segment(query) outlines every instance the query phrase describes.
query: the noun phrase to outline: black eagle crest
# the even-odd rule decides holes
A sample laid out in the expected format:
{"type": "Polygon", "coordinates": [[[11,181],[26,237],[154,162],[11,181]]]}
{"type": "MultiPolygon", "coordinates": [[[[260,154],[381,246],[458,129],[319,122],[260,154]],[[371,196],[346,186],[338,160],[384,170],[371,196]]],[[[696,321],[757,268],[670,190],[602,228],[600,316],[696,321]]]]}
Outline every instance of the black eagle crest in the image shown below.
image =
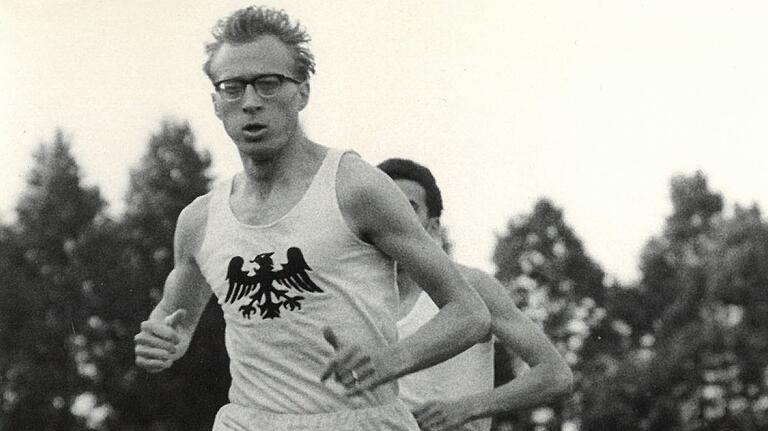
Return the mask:
{"type": "Polygon", "coordinates": [[[253,275],[248,275],[250,271],[243,271],[244,258],[237,256],[233,257],[229,263],[226,277],[229,285],[225,301],[232,304],[249,294],[250,302],[246,305],[242,305],[239,309],[245,318],[250,319],[251,315],[257,311],[257,306],[263,319],[269,319],[280,317],[280,308],[283,307],[291,310],[300,309],[301,305],[300,301],[306,299],[299,295],[289,296],[289,289],[283,289],[273,286],[273,282],[298,292],[324,292],[312,280],[307,272],[311,270],[299,248],[293,246],[287,250],[287,263],[282,264],[280,270],[273,270],[272,252],[259,254],[249,262],[259,264],[253,275]]]}

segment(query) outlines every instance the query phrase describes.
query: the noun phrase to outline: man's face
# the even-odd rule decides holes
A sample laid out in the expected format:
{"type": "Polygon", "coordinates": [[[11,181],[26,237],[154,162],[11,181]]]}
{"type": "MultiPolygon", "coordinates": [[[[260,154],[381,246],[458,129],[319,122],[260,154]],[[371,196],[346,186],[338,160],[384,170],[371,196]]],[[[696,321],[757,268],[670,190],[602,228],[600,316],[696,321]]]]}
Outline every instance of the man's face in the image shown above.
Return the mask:
{"type": "MultiPolygon", "coordinates": [[[[270,158],[299,134],[298,114],[307,104],[309,93],[309,83],[305,82],[298,84],[286,80],[275,95],[267,98],[260,96],[252,85],[248,85],[242,97],[234,101],[225,100],[216,91],[212,95],[216,114],[222,121],[225,129],[241,153],[258,160],[270,158]]],[[[210,69],[213,81],[218,82],[230,79],[240,79],[249,80],[263,74],[278,74],[294,78],[294,61],[288,47],[273,36],[263,36],[253,42],[241,45],[223,44],[212,58],[210,69]]]]}
{"type": "Polygon", "coordinates": [[[426,203],[426,191],[419,183],[411,180],[403,179],[398,179],[394,182],[404,193],[414,210],[418,219],[427,232],[435,238],[439,238],[439,222],[438,218],[430,218],[428,214],[428,209],[426,203]]]}

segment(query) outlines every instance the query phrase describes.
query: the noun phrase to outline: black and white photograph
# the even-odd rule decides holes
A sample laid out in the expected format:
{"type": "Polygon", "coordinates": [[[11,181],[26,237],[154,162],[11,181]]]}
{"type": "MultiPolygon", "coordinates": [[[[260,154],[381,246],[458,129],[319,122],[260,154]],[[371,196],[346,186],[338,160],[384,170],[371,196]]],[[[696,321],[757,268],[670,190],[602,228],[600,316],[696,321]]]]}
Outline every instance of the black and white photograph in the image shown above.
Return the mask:
{"type": "Polygon", "coordinates": [[[0,78],[4,99],[0,111],[0,431],[758,431],[768,429],[768,61],[768,4],[758,1],[639,1],[277,0],[262,3],[238,0],[0,0],[0,78]]]}

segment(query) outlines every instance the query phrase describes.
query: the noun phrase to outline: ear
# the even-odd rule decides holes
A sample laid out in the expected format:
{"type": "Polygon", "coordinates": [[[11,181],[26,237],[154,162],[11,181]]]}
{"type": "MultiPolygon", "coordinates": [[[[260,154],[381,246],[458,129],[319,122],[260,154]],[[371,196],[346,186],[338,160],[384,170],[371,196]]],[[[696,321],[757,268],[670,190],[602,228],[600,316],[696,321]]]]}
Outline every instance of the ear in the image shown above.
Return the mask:
{"type": "Polygon", "coordinates": [[[434,238],[438,240],[440,239],[441,228],[440,219],[439,217],[432,217],[428,219],[425,227],[428,233],[434,238]]]}
{"type": "Polygon", "coordinates": [[[215,93],[211,93],[211,97],[214,109],[216,115],[220,120],[222,119],[222,115],[219,104],[219,95],[214,92],[215,93]]]}
{"type": "Polygon", "coordinates": [[[308,80],[307,80],[299,84],[298,92],[299,102],[298,110],[301,111],[307,106],[309,98],[310,90],[310,85],[308,80]]]}

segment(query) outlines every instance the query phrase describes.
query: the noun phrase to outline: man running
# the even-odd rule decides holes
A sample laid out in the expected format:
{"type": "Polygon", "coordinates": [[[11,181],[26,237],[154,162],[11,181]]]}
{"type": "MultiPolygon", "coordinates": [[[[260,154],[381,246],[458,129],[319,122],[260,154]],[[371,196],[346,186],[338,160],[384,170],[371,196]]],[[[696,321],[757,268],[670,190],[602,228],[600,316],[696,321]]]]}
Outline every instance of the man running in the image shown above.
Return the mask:
{"type": "MultiPolygon", "coordinates": [[[[460,272],[483,299],[491,313],[493,335],[510,351],[519,355],[532,368],[507,384],[494,389],[494,356],[492,340],[490,336],[466,351],[436,366],[400,378],[400,396],[412,410],[422,430],[429,431],[454,429],[478,431],[490,429],[492,416],[545,403],[570,392],[572,383],[572,373],[564,360],[540,328],[521,312],[496,279],[477,269],[459,265],[460,272]]],[[[441,241],[440,217],[443,209],[441,193],[432,174],[428,168],[407,159],[388,159],[377,166],[391,177],[407,197],[415,213],[424,227],[437,242],[441,241]]],[[[438,308],[424,291],[407,266],[398,275],[401,305],[398,326],[402,338],[415,333],[438,312],[438,308]]]]}
{"type": "Polygon", "coordinates": [[[136,364],[153,373],[167,368],[185,352],[202,310],[213,291],[224,312],[232,384],[229,393],[230,403],[218,411],[213,430],[417,430],[416,422],[397,396],[396,378],[442,361],[468,347],[488,333],[489,311],[435,242],[427,235],[396,186],[380,171],[360,159],[355,153],[327,148],[307,139],[300,128],[298,114],[308,103],[315,60],[307,45],[310,37],[282,11],[250,6],[220,20],[213,30],[214,41],[207,46],[208,59],[203,68],[213,84],[213,107],[242,159],[243,170],[182,210],[176,226],[174,253],[175,264],[165,283],[163,297],[136,335],[136,364]],[[412,275],[442,309],[409,339],[398,343],[395,315],[398,301],[393,260],[407,264],[412,275]]]}

